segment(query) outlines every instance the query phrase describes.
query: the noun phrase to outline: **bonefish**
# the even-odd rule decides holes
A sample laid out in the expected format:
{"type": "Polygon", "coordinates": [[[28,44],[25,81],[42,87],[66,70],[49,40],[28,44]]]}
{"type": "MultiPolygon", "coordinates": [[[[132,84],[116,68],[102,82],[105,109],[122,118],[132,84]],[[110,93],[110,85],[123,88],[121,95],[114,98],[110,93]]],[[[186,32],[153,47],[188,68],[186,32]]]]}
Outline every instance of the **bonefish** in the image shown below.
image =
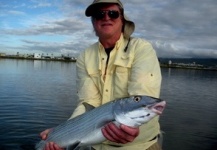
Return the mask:
{"type": "MultiPolygon", "coordinates": [[[[36,150],[42,150],[47,142],[54,142],[61,147],[64,148],[69,146],[75,149],[82,147],[101,143],[106,140],[101,131],[101,130],[107,123],[112,122],[116,124],[123,124],[132,127],[138,127],[145,123],[149,121],[156,116],[161,114],[165,107],[165,101],[158,99],[146,96],[133,96],[131,97],[119,99],[109,102],[91,110],[81,115],[67,121],[61,124],[54,128],[48,135],[47,140],[41,140],[36,146],[36,150]]],[[[90,109],[90,105],[84,102],[85,108],[90,109]]]]}

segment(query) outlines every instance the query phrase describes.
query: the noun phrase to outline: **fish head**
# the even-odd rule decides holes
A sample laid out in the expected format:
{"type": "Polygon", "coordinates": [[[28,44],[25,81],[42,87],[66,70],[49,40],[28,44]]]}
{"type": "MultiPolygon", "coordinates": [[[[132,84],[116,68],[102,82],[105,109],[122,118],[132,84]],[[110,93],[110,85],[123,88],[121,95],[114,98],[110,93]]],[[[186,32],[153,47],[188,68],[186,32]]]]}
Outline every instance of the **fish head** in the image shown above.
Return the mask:
{"type": "Polygon", "coordinates": [[[147,96],[133,96],[131,97],[130,97],[122,99],[115,110],[114,115],[115,113],[115,120],[120,123],[123,124],[130,126],[135,127],[139,126],[149,121],[153,118],[158,115],[161,115],[166,105],[166,103],[165,101],[160,99],[147,96]]]}
{"type": "Polygon", "coordinates": [[[157,98],[147,96],[143,96],[137,95],[139,96],[133,96],[126,98],[122,99],[120,102],[120,107],[121,111],[126,113],[129,112],[133,111],[140,108],[146,108],[148,111],[148,109],[160,115],[163,111],[165,107],[166,102],[164,100],[157,98]]]}

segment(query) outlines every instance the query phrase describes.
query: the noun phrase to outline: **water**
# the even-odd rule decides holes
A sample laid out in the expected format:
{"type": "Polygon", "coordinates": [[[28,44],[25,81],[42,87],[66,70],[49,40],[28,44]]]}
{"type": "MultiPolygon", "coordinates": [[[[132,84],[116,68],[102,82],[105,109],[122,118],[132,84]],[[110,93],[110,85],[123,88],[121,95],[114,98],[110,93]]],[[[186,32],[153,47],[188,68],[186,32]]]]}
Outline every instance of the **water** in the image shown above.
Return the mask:
{"type": "Polygon", "coordinates": [[[11,150],[33,149],[34,142],[39,141],[38,133],[43,130],[57,125],[67,119],[70,115],[77,103],[76,99],[75,82],[75,67],[74,63],[47,61],[18,60],[0,59],[0,149],[11,150]]]}
{"type": "Polygon", "coordinates": [[[162,129],[166,132],[165,137],[164,146],[166,150],[212,150],[216,149],[217,145],[217,108],[217,71],[188,70],[174,69],[162,69],[163,79],[162,89],[161,93],[161,97],[167,99],[168,104],[163,115],[161,119],[162,129]]]}
{"type": "MultiPolygon", "coordinates": [[[[29,150],[34,149],[34,144],[39,141],[39,133],[45,129],[55,126],[69,118],[77,103],[75,76],[75,63],[48,61],[18,60],[4,59],[0,59],[0,150],[29,150]]],[[[167,100],[167,106],[164,113],[161,117],[161,127],[164,132],[164,150],[214,150],[217,146],[217,97],[217,71],[189,70],[162,68],[163,80],[161,94],[161,98],[167,100]]]]}

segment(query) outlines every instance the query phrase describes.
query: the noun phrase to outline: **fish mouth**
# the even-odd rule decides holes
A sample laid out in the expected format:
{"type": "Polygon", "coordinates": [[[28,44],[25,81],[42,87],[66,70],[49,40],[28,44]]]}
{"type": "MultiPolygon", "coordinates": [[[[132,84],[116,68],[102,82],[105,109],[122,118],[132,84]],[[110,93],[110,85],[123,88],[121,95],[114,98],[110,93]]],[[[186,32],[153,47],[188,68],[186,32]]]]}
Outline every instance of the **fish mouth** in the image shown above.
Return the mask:
{"type": "Polygon", "coordinates": [[[156,105],[151,106],[151,108],[150,109],[157,114],[160,115],[162,114],[164,109],[165,109],[166,103],[165,101],[161,101],[161,102],[154,104],[156,105]]]}

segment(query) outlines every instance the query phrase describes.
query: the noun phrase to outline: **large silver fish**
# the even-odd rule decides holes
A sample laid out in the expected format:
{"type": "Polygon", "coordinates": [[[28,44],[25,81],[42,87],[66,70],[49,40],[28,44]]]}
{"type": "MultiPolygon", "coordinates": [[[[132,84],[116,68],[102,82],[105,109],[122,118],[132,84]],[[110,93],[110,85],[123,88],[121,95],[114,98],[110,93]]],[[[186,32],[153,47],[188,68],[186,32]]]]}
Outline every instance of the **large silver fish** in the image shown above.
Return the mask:
{"type": "MultiPolygon", "coordinates": [[[[117,124],[124,124],[133,127],[137,127],[149,121],[156,116],[161,114],[165,106],[165,101],[158,99],[146,96],[133,96],[131,97],[125,98],[112,101],[100,106],[72,119],[65,122],[54,128],[49,134],[46,140],[41,140],[36,146],[36,150],[42,150],[47,142],[54,142],[60,146],[64,148],[70,146],[70,148],[77,149],[81,147],[98,144],[106,140],[101,131],[101,128],[105,126],[108,122],[113,122],[117,124]]],[[[91,106],[84,102],[86,109],[90,109],[91,106]]]]}

